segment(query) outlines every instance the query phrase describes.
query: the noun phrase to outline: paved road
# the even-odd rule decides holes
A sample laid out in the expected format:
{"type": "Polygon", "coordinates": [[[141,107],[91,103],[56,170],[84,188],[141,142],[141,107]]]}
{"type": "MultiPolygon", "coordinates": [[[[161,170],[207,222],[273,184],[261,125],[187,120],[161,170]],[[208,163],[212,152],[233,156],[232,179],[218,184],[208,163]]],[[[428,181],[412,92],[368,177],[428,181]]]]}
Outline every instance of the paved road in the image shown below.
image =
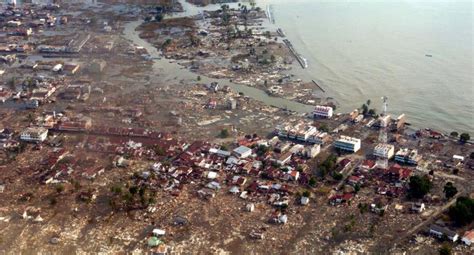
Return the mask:
{"type": "Polygon", "coordinates": [[[340,173],[344,176],[343,177],[342,180],[338,183],[335,189],[338,190],[343,186],[349,176],[351,176],[354,170],[359,166],[360,162],[353,159],[352,160],[351,165],[349,169],[347,169],[340,173]]]}
{"type": "Polygon", "coordinates": [[[464,192],[458,192],[455,196],[444,205],[431,214],[427,219],[417,225],[416,225],[409,230],[404,234],[400,236],[397,236],[396,240],[393,240],[393,246],[397,246],[396,245],[401,243],[412,236],[413,235],[418,232],[423,228],[432,223],[432,221],[439,217],[440,213],[441,214],[456,202],[457,198],[461,196],[461,195],[465,195],[464,192]]]}

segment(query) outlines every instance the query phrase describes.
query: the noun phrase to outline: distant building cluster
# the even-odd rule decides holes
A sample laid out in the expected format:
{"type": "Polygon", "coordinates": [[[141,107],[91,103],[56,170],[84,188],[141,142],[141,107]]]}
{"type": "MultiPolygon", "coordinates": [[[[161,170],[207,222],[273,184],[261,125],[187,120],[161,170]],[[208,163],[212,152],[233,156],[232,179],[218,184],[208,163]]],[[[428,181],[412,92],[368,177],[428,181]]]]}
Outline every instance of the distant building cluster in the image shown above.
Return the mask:
{"type": "Polygon", "coordinates": [[[299,123],[295,125],[287,123],[276,127],[275,132],[278,136],[282,138],[286,138],[303,142],[307,142],[315,144],[318,144],[322,145],[327,142],[329,137],[328,133],[319,131],[317,128],[310,123],[299,123]]]}
{"type": "Polygon", "coordinates": [[[390,159],[394,156],[394,152],[395,148],[394,145],[388,144],[377,144],[375,148],[373,153],[374,155],[375,156],[383,158],[390,159]]]}
{"type": "Polygon", "coordinates": [[[411,149],[405,148],[400,148],[395,155],[395,161],[396,161],[403,164],[417,165],[420,160],[421,160],[421,156],[419,154],[418,156],[418,151],[415,149],[409,150],[411,149]]]}

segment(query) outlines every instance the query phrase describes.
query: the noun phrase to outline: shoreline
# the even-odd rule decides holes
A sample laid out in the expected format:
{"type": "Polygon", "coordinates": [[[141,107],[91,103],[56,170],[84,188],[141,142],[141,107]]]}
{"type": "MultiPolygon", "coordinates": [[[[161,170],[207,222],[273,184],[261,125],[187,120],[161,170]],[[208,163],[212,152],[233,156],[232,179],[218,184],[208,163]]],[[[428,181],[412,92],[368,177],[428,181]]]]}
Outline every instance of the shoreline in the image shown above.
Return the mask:
{"type": "MultiPolygon", "coordinates": [[[[307,113],[312,110],[308,109],[314,106],[299,103],[290,99],[283,98],[283,97],[268,97],[264,90],[243,84],[229,82],[222,78],[217,79],[213,79],[192,71],[190,70],[186,70],[192,73],[206,77],[206,80],[214,80],[226,85],[230,84],[230,86],[240,92],[242,91],[246,96],[249,96],[268,105],[282,109],[288,109],[292,111],[303,113],[307,113]],[[268,103],[269,98],[271,98],[270,101],[275,101],[272,99],[281,99],[289,103],[273,102],[268,103]],[[295,108],[287,105],[290,104],[296,104],[301,105],[295,108]],[[302,106],[306,110],[297,109],[302,106]],[[245,87],[254,89],[252,90],[243,88],[245,87]],[[245,89],[248,92],[243,92],[245,89]]],[[[176,15],[171,15],[170,18],[183,17],[189,17],[201,13],[206,10],[214,10],[219,9],[221,5],[217,4],[201,7],[195,6],[184,1],[179,2],[185,2],[185,6],[183,8],[183,12],[176,15]]],[[[268,29],[271,31],[278,25],[272,24],[272,20],[275,21],[273,14],[269,13],[269,5],[267,5],[267,10],[263,12],[267,15],[271,15],[271,18],[267,17],[268,25],[264,23],[259,26],[260,27],[268,29]]],[[[317,88],[333,98],[338,98],[321,87],[321,80],[317,79],[311,79],[308,81],[316,80],[318,85],[317,88]]],[[[423,125],[412,124],[411,128],[415,130],[425,128],[423,125]]],[[[299,63],[303,68],[304,64],[303,59],[298,59],[294,53],[293,53],[299,63]]],[[[436,129],[446,133],[449,133],[446,128],[438,128],[435,126],[436,129]]],[[[293,71],[285,71],[281,73],[285,73],[292,75],[293,71]]],[[[350,112],[348,109],[339,112],[344,113],[350,112]]],[[[300,74],[295,74],[296,77],[301,77],[300,74]]],[[[281,27],[277,32],[282,31],[281,27]]],[[[167,59],[163,59],[163,61],[168,61],[167,59]]],[[[404,110],[400,113],[406,112],[404,110]]],[[[175,61],[178,63],[181,61],[175,61]]]]}
{"type": "Polygon", "coordinates": [[[159,73],[162,75],[166,74],[168,70],[168,77],[165,77],[165,80],[171,80],[175,78],[171,74],[179,69],[180,75],[175,77],[182,79],[186,79],[195,81],[195,77],[200,76],[202,80],[197,83],[208,83],[217,82],[222,85],[226,85],[239,92],[258,101],[262,102],[268,106],[276,107],[283,110],[287,110],[302,114],[306,114],[312,111],[313,106],[300,103],[295,101],[280,97],[274,97],[270,96],[263,90],[253,87],[231,82],[227,79],[212,78],[205,76],[203,76],[179,65],[179,61],[162,57],[159,50],[154,45],[139,37],[139,33],[136,30],[142,23],[141,19],[136,21],[129,22],[125,25],[124,34],[126,39],[130,40],[135,44],[146,48],[154,64],[153,68],[161,71],[164,69],[168,69],[159,73]],[[161,60],[157,58],[161,56],[161,60]],[[170,63],[171,60],[174,63],[170,63]]]}
{"type": "MultiPolygon", "coordinates": [[[[42,58],[42,47],[25,52],[26,57],[11,65],[4,65],[4,86],[0,86],[0,102],[25,103],[25,110],[0,106],[0,157],[0,190],[5,205],[0,214],[0,221],[5,231],[0,236],[0,249],[7,253],[36,252],[138,254],[225,253],[260,254],[371,253],[425,250],[435,252],[441,244],[428,239],[424,242],[412,242],[413,237],[424,236],[422,227],[449,216],[446,226],[462,235],[465,229],[456,225],[450,214],[440,215],[462,195],[474,193],[474,147],[467,134],[445,137],[434,130],[411,130],[403,118],[378,121],[378,116],[364,107],[364,111],[345,113],[332,98],[325,95],[326,84],[317,79],[299,79],[302,70],[265,16],[265,9],[248,9],[240,4],[237,10],[221,6],[219,11],[206,11],[176,2],[162,9],[138,5],[136,0],[121,0],[131,4],[65,5],[53,15],[58,17],[69,15],[68,23],[48,28],[27,39],[34,43],[51,43],[51,51],[64,52],[85,36],[90,39],[76,58],[42,58]],[[422,196],[429,216],[408,211],[415,201],[411,177],[429,178],[431,190],[422,196]],[[444,190],[449,180],[458,195],[448,198],[444,190]],[[106,30],[102,22],[91,22],[106,18],[113,21],[106,30]],[[382,212],[373,210],[372,200],[382,212]]],[[[42,6],[29,6],[17,12],[32,14],[19,16],[17,22],[33,24],[40,18],[33,13],[44,11],[42,6]]],[[[7,42],[17,43],[18,37],[7,37],[7,42]]],[[[455,250],[463,252],[470,248],[458,245],[455,250]]]]}
{"type": "MultiPolygon", "coordinates": [[[[370,76],[363,77],[355,76],[344,76],[345,72],[338,73],[337,69],[333,69],[333,66],[328,67],[321,63],[316,62],[320,58],[310,53],[307,57],[312,65],[306,70],[294,70],[295,75],[305,80],[316,80],[318,84],[323,85],[326,90],[328,95],[334,98],[341,103],[340,109],[344,112],[349,112],[353,109],[360,106],[365,100],[370,99],[373,101],[383,95],[385,90],[373,95],[375,90],[360,85],[360,80],[370,79],[370,76]],[[357,93],[353,98],[350,93],[357,93]],[[362,100],[352,100],[356,97],[362,100]],[[317,75],[319,72],[320,69],[321,75],[317,75]],[[355,79],[353,83],[351,79],[355,79]],[[316,66],[318,70],[315,70],[316,66]],[[356,103],[360,101],[360,104],[356,103]]],[[[417,103],[411,104],[407,108],[405,100],[397,100],[392,103],[393,107],[390,107],[389,112],[392,115],[407,114],[410,119],[412,124],[412,128],[420,129],[424,129],[427,125],[432,128],[447,133],[454,131],[463,132],[469,132],[474,128],[473,123],[466,123],[466,117],[472,119],[474,116],[466,112],[461,109],[457,110],[443,110],[442,114],[429,110],[437,107],[431,102],[424,102],[424,110],[417,103]],[[463,118],[457,116],[456,112],[463,111],[463,118]]],[[[294,30],[288,28],[287,20],[290,15],[283,15],[280,7],[284,3],[268,0],[270,1],[259,1],[260,6],[272,5],[274,8],[272,16],[275,21],[270,27],[282,28],[288,30],[285,35],[299,51],[314,53],[313,51],[308,51],[307,46],[307,40],[301,41],[300,34],[294,30]],[[280,15],[283,20],[276,20],[275,11],[280,15]]],[[[397,97],[397,91],[390,90],[387,96],[393,98],[397,97]]],[[[370,73],[370,67],[366,70],[370,73]]],[[[308,30],[304,30],[305,34],[308,30]]],[[[291,25],[290,28],[295,28],[291,25]]],[[[417,82],[415,80],[410,82],[417,82]]]]}

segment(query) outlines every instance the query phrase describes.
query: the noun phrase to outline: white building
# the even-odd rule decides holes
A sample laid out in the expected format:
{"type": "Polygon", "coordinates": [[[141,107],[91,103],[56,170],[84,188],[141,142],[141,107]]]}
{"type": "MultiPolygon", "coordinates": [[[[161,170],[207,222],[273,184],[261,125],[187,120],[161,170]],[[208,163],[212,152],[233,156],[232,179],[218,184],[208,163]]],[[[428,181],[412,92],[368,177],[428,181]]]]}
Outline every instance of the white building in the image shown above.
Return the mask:
{"type": "Polygon", "coordinates": [[[299,123],[295,125],[288,124],[284,124],[276,127],[275,133],[280,137],[283,137],[297,140],[302,141],[306,141],[312,136],[313,136],[318,133],[318,131],[316,127],[315,127],[310,123],[299,123]]]}
{"type": "Polygon", "coordinates": [[[445,238],[453,242],[455,242],[459,239],[459,235],[456,232],[449,229],[443,226],[437,225],[438,224],[433,224],[430,226],[429,233],[434,236],[435,236],[440,239],[445,238]]]}
{"type": "Polygon", "coordinates": [[[252,150],[249,148],[245,146],[241,146],[233,150],[234,155],[238,157],[239,158],[245,158],[249,157],[252,153],[252,150]]]}
{"type": "Polygon", "coordinates": [[[388,144],[377,144],[375,148],[374,147],[373,155],[377,156],[378,157],[385,158],[389,159],[392,158],[395,152],[394,149],[396,148],[392,145],[388,144]]]}
{"type": "Polygon", "coordinates": [[[309,198],[307,197],[303,197],[305,196],[301,197],[300,202],[301,205],[307,205],[309,202],[309,198]]]}
{"type": "Polygon", "coordinates": [[[328,106],[323,106],[317,105],[314,110],[313,112],[313,116],[316,118],[331,118],[333,115],[333,108],[328,106]]]}
{"type": "Polygon", "coordinates": [[[278,136],[281,137],[288,137],[289,130],[291,129],[291,126],[286,124],[281,125],[277,126],[275,131],[278,136]]]}
{"type": "Polygon", "coordinates": [[[334,144],[335,148],[351,152],[357,152],[361,147],[361,141],[360,139],[347,136],[340,136],[340,138],[334,142],[334,144]]]}
{"type": "Polygon", "coordinates": [[[400,148],[395,155],[395,161],[405,164],[417,165],[418,163],[421,159],[421,157],[418,153],[416,149],[410,150],[407,148],[400,148]]]}
{"type": "Polygon", "coordinates": [[[315,134],[316,132],[317,134],[317,128],[309,124],[305,125],[303,125],[299,126],[296,132],[296,139],[302,141],[306,141],[310,136],[315,134]]]}
{"type": "Polygon", "coordinates": [[[402,114],[398,116],[397,119],[397,129],[398,129],[402,128],[405,124],[406,120],[406,115],[404,114],[402,114]]]}
{"type": "Polygon", "coordinates": [[[329,137],[328,133],[324,132],[318,132],[315,134],[310,136],[307,141],[308,142],[316,144],[318,144],[322,145],[327,141],[329,137]]]}
{"type": "Polygon", "coordinates": [[[320,152],[321,148],[320,144],[316,144],[312,146],[309,146],[305,147],[304,154],[305,157],[309,158],[313,158],[317,156],[320,152]]]}
{"type": "Polygon", "coordinates": [[[30,127],[26,129],[21,133],[20,138],[21,140],[29,142],[42,142],[46,140],[48,133],[48,129],[41,127],[30,127]]]}

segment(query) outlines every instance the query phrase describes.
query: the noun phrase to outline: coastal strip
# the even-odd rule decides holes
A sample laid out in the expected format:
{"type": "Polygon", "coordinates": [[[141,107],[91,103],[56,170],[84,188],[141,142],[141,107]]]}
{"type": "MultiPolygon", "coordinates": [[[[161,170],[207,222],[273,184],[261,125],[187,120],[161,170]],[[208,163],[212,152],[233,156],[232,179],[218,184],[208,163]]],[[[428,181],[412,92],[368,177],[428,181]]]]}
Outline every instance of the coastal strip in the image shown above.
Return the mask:
{"type": "Polygon", "coordinates": [[[269,21],[273,23],[274,24],[275,24],[275,20],[273,15],[271,5],[268,5],[266,9],[268,20],[269,18],[269,21]]]}
{"type": "Polygon", "coordinates": [[[284,39],[283,42],[286,44],[290,51],[294,56],[301,66],[304,69],[308,67],[307,60],[300,55],[294,48],[292,44],[288,39],[284,39]]]}

